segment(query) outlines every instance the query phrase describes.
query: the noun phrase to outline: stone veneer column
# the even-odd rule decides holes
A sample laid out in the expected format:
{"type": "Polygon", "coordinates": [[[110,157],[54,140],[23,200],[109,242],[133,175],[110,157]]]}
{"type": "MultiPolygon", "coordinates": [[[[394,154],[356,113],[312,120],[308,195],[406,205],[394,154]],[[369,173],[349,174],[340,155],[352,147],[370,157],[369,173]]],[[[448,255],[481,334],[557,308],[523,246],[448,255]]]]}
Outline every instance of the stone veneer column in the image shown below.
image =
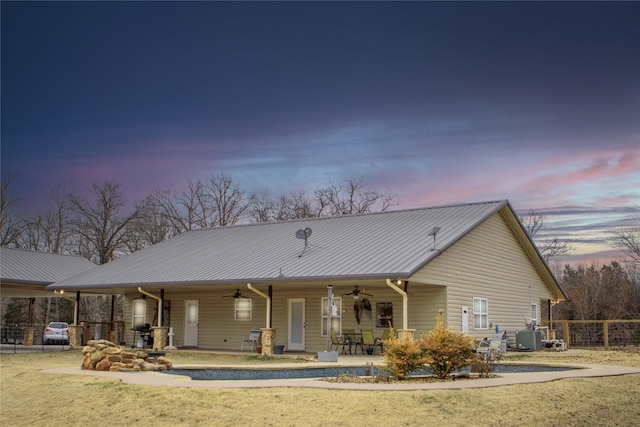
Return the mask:
{"type": "Polygon", "coordinates": [[[261,328],[262,350],[262,354],[269,356],[274,354],[274,346],[276,334],[276,329],[270,328],[261,328]]]}
{"type": "Polygon", "coordinates": [[[152,326],[153,334],[153,350],[163,350],[167,344],[168,332],[169,328],[164,326],[160,327],[152,326]]]}
{"type": "Polygon", "coordinates": [[[403,338],[408,338],[413,339],[414,337],[415,329],[399,329],[398,332],[398,337],[402,339],[403,338]]]}
{"type": "Polygon", "coordinates": [[[82,346],[82,326],[78,325],[70,325],[69,328],[69,343],[72,348],[78,348],[82,346]]]}
{"type": "Polygon", "coordinates": [[[27,327],[24,329],[23,344],[25,346],[31,346],[33,345],[35,329],[34,327],[27,327]]]}

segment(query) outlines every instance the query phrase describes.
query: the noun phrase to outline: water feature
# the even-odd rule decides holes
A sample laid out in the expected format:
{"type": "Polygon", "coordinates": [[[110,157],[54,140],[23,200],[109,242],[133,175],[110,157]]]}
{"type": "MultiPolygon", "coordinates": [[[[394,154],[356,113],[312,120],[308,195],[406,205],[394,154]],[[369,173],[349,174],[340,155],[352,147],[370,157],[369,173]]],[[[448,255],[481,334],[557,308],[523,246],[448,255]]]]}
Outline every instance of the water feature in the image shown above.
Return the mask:
{"type": "MultiPolygon", "coordinates": [[[[367,366],[361,367],[347,366],[340,367],[312,367],[290,368],[203,368],[173,369],[162,371],[163,373],[188,376],[194,380],[252,380],[275,379],[290,379],[334,377],[345,374],[359,376],[371,376],[373,371],[373,375],[388,375],[382,368],[367,366]]],[[[574,369],[574,367],[527,364],[520,364],[514,365],[505,364],[496,366],[494,373],[524,373],[543,372],[564,371],[574,369]]],[[[426,369],[412,372],[410,376],[423,376],[433,374],[430,370],[426,369]]],[[[465,369],[455,373],[468,373],[470,369],[465,369]]]]}

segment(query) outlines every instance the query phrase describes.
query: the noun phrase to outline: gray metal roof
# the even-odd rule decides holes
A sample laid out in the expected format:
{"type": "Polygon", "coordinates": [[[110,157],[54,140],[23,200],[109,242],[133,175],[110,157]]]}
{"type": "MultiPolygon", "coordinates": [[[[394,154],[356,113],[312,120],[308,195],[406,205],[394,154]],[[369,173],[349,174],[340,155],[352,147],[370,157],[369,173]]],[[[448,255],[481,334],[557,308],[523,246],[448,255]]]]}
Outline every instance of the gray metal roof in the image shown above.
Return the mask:
{"type": "Polygon", "coordinates": [[[494,213],[508,205],[507,200],[418,209],[392,211],[358,215],[307,219],[283,222],[263,223],[191,231],[101,266],[95,269],[51,285],[48,289],[74,289],[130,287],[149,285],[197,285],[329,280],[356,278],[407,278],[494,213]],[[309,227],[313,231],[308,240],[309,248],[300,256],[305,246],[304,240],[296,238],[296,231],[309,227]],[[434,227],[442,228],[437,235],[436,250],[432,250],[434,237],[430,234],[434,227]]]}
{"type": "Polygon", "coordinates": [[[4,284],[16,284],[47,285],[93,269],[97,267],[94,263],[82,257],[39,252],[15,249],[0,248],[0,282],[4,284]]]}

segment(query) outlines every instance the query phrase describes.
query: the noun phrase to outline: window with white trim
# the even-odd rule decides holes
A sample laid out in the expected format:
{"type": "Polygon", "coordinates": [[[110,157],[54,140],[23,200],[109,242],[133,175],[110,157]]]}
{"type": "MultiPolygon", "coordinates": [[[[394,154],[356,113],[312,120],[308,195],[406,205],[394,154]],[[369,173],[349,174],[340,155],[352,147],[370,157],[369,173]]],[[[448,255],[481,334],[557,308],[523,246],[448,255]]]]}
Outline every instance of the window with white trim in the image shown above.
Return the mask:
{"type": "Polygon", "coordinates": [[[146,323],[146,300],[139,298],[133,300],[132,311],[132,326],[134,329],[138,328],[142,328],[146,323]]]}
{"type": "Polygon", "coordinates": [[[321,336],[326,337],[327,335],[327,317],[330,312],[331,318],[331,325],[332,329],[336,332],[336,336],[341,334],[341,324],[342,302],[342,297],[333,297],[331,306],[329,311],[328,306],[328,297],[323,297],[321,303],[321,314],[322,312],[321,320],[321,336]]]}
{"type": "Polygon", "coordinates": [[[234,319],[238,321],[248,321],[252,320],[252,298],[236,298],[235,301],[235,312],[234,319]]]}
{"type": "Polygon", "coordinates": [[[532,320],[536,321],[537,324],[538,314],[538,308],[537,304],[533,303],[531,303],[531,316],[532,320]]]}
{"type": "Polygon", "coordinates": [[[489,329],[488,316],[488,302],[486,298],[473,297],[473,309],[474,329],[489,329]]]}

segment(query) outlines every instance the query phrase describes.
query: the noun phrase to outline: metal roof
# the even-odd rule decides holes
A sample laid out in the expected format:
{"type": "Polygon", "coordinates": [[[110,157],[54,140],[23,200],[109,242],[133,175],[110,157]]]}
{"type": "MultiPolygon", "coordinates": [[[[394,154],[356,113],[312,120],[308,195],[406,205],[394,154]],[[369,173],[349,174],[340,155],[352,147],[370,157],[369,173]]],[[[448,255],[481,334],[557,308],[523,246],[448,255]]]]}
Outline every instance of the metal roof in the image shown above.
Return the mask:
{"type": "Polygon", "coordinates": [[[16,249],[0,248],[0,283],[8,284],[48,285],[70,277],[93,269],[97,267],[94,263],[84,258],[76,256],[39,252],[16,249]]]}
{"type": "Polygon", "coordinates": [[[380,278],[407,278],[482,222],[508,204],[507,200],[438,207],[392,211],[346,216],[313,218],[282,222],[260,223],[191,231],[108,263],[90,271],[56,283],[47,289],[60,289],[117,288],[150,285],[196,285],[252,283],[380,278]],[[307,227],[313,229],[305,251],[305,240],[296,238],[296,232],[307,227]],[[434,227],[440,227],[434,248],[432,231],[434,227]]]}

